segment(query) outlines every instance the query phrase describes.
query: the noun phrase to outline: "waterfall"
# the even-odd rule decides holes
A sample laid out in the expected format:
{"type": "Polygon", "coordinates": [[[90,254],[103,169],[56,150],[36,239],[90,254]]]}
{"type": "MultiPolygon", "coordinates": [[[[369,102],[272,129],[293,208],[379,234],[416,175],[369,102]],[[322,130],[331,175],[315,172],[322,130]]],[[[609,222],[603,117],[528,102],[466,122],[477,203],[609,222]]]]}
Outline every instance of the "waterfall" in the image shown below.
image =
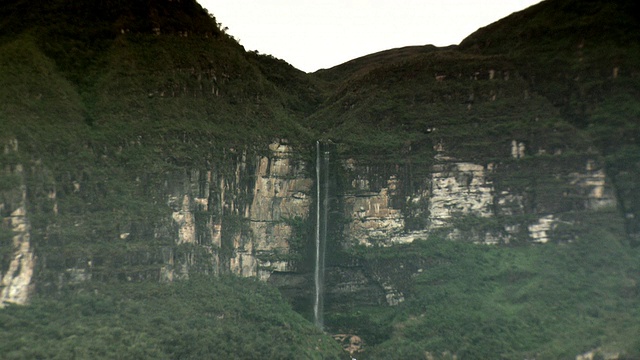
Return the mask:
{"type": "Polygon", "coordinates": [[[316,144],[316,212],[315,237],[315,258],[314,281],[315,288],[314,311],[314,321],[316,326],[323,328],[323,299],[325,256],[328,215],[329,181],[329,150],[324,150],[319,140],[316,144]]]}

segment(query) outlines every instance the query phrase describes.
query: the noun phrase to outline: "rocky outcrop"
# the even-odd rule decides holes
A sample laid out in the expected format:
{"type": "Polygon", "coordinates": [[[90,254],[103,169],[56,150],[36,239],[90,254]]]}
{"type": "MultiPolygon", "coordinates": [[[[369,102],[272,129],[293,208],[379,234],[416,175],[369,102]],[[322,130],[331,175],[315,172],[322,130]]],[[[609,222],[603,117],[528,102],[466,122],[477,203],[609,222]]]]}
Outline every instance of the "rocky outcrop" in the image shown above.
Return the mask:
{"type": "Polygon", "coordinates": [[[533,242],[540,243],[547,243],[550,239],[550,232],[555,228],[557,219],[555,219],[553,215],[547,215],[537,219],[539,220],[535,223],[528,225],[528,231],[531,238],[533,242]]]}
{"type": "Polygon", "coordinates": [[[348,352],[353,360],[354,355],[363,351],[364,344],[361,338],[354,334],[335,334],[331,336],[336,340],[336,341],[340,343],[344,351],[348,352]]]}
{"type": "Polygon", "coordinates": [[[616,199],[612,188],[608,181],[604,168],[592,159],[588,159],[583,172],[575,172],[570,175],[570,185],[579,192],[584,199],[584,206],[586,209],[595,210],[614,207],[616,206],[616,199]]]}
{"type": "Polygon", "coordinates": [[[429,177],[420,179],[419,192],[401,195],[400,187],[405,186],[409,179],[400,178],[395,173],[388,177],[386,185],[375,191],[369,188],[367,179],[352,180],[353,187],[350,193],[345,194],[345,213],[352,220],[345,229],[345,237],[348,242],[367,246],[380,245],[388,245],[411,242],[419,238],[427,238],[431,231],[449,226],[455,218],[464,216],[490,217],[494,215],[495,190],[489,176],[492,170],[492,164],[486,166],[465,162],[443,162],[432,165],[429,177]],[[405,212],[408,208],[413,211],[412,216],[418,217],[423,226],[419,228],[407,229],[405,212]]]}
{"type": "Polygon", "coordinates": [[[384,304],[386,295],[383,287],[378,280],[374,278],[368,268],[364,266],[336,266],[327,268],[325,278],[325,308],[334,310],[362,306],[374,306],[384,304]]]}
{"type": "Polygon", "coordinates": [[[600,348],[595,349],[576,356],[575,360],[593,360],[597,359],[610,360],[617,360],[624,356],[621,352],[617,351],[607,351],[600,348]]]}
{"type": "Polygon", "coordinates": [[[345,216],[351,220],[345,228],[346,243],[369,246],[408,243],[420,238],[428,238],[433,231],[448,232],[447,238],[491,244],[507,243],[518,237],[523,236],[522,229],[526,229],[526,237],[529,241],[543,243],[551,240],[551,233],[559,223],[571,224],[563,219],[563,214],[578,211],[592,211],[615,208],[616,200],[612,187],[601,165],[593,158],[586,158],[583,167],[573,159],[567,160],[560,154],[553,156],[544,155],[525,157],[525,144],[513,140],[510,150],[511,158],[505,156],[504,160],[483,165],[459,160],[445,154],[443,144],[436,145],[438,154],[427,176],[420,179],[409,179],[396,172],[388,174],[385,184],[374,190],[370,185],[371,180],[361,175],[368,173],[351,158],[343,164],[348,173],[354,174],[349,191],[344,194],[345,216]],[[492,219],[492,226],[484,230],[472,224],[480,223],[478,219],[492,219]],[[409,192],[405,190],[410,182],[417,191],[409,192]],[[406,221],[411,216],[414,226],[409,228],[406,221]],[[545,172],[539,170],[539,166],[546,167],[545,172]]]}
{"type": "MultiPolygon", "coordinates": [[[[0,308],[6,303],[26,304],[33,289],[32,279],[34,274],[36,260],[31,243],[30,225],[27,215],[27,190],[24,180],[24,170],[21,163],[4,169],[3,176],[8,176],[18,181],[14,189],[8,189],[0,194],[0,211],[9,215],[3,217],[2,228],[13,234],[11,238],[11,248],[8,267],[0,269],[0,308]]],[[[13,139],[5,149],[5,154],[12,152],[17,152],[18,145],[17,141],[13,139]]]]}
{"type": "MultiPolygon", "coordinates": [[[[267,155],[252,155],[248,151],[232,152],[227,156],[224,163],[213,169],[193,170],[185,177],[176,180],[183,185],[174,186],[167,202],[173,210],[172,217],[177,244],[191,244],[208,249],[216,272],[229,272],[244,276],[257,276],[265,281],[273,271],[287,271],[289,264],[287,257],[290,251],[290,240],[294,231],[288,220],[296,218],[307,219],[311,200],[309,195],[313,182],[308,176],[305,163],[296,159],[296,152],[283,140],[269,144],[267,155]]],[[[164,278],[173,278],[172,274],[164,274],[164,278]]]]}
{"type": "MultiPolygon", "coordinates": [[[[576,211],[596,211],[616,206],[614,192],[597,157],[566,158],[559,155],[524,155],[524,145],[516,141],[506,147],[503,158],[484,164],[461,160],[446,154],[443,144],[437,144],[437,156],[419,171],[406,171],[399,165],[362,164],[356,159],[341,159],[333,155],[332,185],[331,238],[333,249],[355,245],[374,246],[390,246],[428,238],[434,234],[452,239],[489,244],[508,243],[518,238],[539,244],[554,240],[558,226],[572,226],[572,220],[564,215],[576,211]],[[545,167],[543,172],[537,173],[539,167],[545,167]]],[[[165,199],[158,203],[166,213],[165,220],[155,221],[151,236],[170,240],[161,243],[155,248],[128,255],[127,264],[143,269],[145,274],[129,274],[126,269],[114,273],[122,279],[155,278],[164,281],[187,277],[191,272],[230,273],[267,280],[276,272],[281,284],[292,274],[306,271],[313,260],[305,248],[311,239],[309,215],[314,213],[314,177],[300,150],[294,148],[284,140],[277,140],[263,150],[228,149],[203,168],[174,170],[165,174],[163,185],[151,192],[151,196],[165,199]]],[[[9,199],[6,191],[2,205],[4,227],[13,230],[13,252],[2,269],[2,301],[25,303],[31,288],[35,258],[31,242],[24,172],[19,165],[2,172],[21,179],[9,199]]],[[[334,263],[328,265],[327,282],[333,284],[327,288],[328,304],[351,300],[353,294],[362,293],[370,301],[395,305],[404,301],[405,293],[399,283],[408,270],[390,276],[395,270],[380,272],[374,266],[367,269],[334,263]]],[[[49,271],[54,260],[62,278],[51,283],[73,284],[96,277],[105,278],[105,267],[119,265],[121,260],[112,261],[98,254],[88,253],[77,259],[49,256],[49,271]]],[[[61,193],[91,200],[90,182],[71,177],[61,193]]],[[[59,196],[54,183],[38,189],[38,196],[46,197],[46,213],[58,218],[59,196]]],[[[111,238],[124,244],[140,236],[134,225],[126,224],[117,229],[111,238]]],[[[296,286],[311,286],[311,279],[303,276],[296,286]]],[[[73,226],[84,226],[80,215],[72,218],[73,226]]]]}
{"type": "Polygon", "coordinates": [[[383,241],[389,237],[400,234],[404,231],[405,223],[404,218],[400,209],[392,207],[393,201],[392,197],[396,195],[398,179],[392,175],[387,181],[386,186],[375,192],[370,188],[368,179],[353,179],[352,184],[353,188],[351,193],[345,194],[345,211],[347,218],[351,219],[346,228],[346,237],[352,240],[349,242],[363,245],[371,245],[376,242],[383,241]]]}
{"type": "Polygon", "coordinates": [[[284,271],[289,270],[287,260],[266,260],[260,256],[273,254],[286,255],[290,250],[290,243],[294,230],[292,226],[287,220],[298,218],[303,219],[308,218],[312,200],[310,195],[314,181],[309,177],[306,163],[296,160],[294,151],[288,144],[281,142],[269,144],[270,156],[261,156],[256,171],[256,180],[253,192],[253,199],[247,215],[252,236],[250,248],[245,249],[245,255],[256,257],[257,261],[250,271],[259,270],[258,274],[261,279],[266,279],[273,270],[284,271]],[[254,255],[249,255],[252,250],[254,255]]]}
{"type": "Polygon", "coordinates": [[[494,188],[486,173],[492,170],[492,164],[486,166],[464,162],[438,164],[433,166],[430,182],[429,212],[431,228],[437,228],[446,226],[454,216],[474,215],[480,217],[488,217],[493,215],[494,188]]]}

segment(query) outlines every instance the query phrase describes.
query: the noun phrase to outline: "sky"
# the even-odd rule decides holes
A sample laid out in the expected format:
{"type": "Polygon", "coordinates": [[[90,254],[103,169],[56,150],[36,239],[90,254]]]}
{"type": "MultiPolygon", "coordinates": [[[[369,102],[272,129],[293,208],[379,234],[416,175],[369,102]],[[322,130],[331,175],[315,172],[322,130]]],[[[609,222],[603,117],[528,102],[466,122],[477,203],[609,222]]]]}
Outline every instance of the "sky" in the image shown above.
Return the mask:
{"type": "Polygon", "coordinates": [[[313,72],[322,68],[329,68],[358,57],[384,50],[412,45],[428,45],[445,46],[459,43],[478,28],[488,25],[510,14],[540,2],[540,0],[197,0],[201,5],[214,15],[217,21],[249,51],[253,50],[279,58],[306,72],[313,72]]]}

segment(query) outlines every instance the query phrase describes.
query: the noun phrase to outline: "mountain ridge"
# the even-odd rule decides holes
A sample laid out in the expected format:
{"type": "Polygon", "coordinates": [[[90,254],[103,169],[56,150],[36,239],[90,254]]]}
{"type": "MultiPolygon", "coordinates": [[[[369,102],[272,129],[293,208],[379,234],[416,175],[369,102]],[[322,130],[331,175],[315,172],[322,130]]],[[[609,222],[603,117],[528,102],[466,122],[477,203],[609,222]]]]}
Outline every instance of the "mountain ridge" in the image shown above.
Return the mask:
{"type": "MultiPolygon", "coordinates": [[[[340,357],[332,340],[309,327],[313,253],[316,140],[323,143],[330,160],[327,261],[325,316],[328,331],[365,344],[343,344],[363,358],[493,358],[569,358],[588,353],[633,358],[640,354],[638,302],[640,225],[640,44],[635,2],[547,0],[479,30],[454,47],[413,46],[371,54],[309,75],[274,57],[244,50],[196,1],[94,1],[37,3],[15,0],[0,4],[0,234],[0,291],[6,304],[33,301],[38,311],[54,321],[46,308],[80,309],[83,315],[114,318],[97,336],[96,348],[105,349],[121,334],[144,333],[131,343],[170,359],[184,345],[186,354],[219,354],[208,336],[226,337],[242,347],[234,319],[251,328],[246,354],[268,344],[268,333],[277,331],[279,348],[272,356],[340,357]],[[148,341],[155,323],[167,330],[187,326],[169,314],[180,306],[200,336],[148,341]],[[171,299],[157,317],[135,302],[147,293],[171,299]],[[296,314],[265,286],[235,276],[258,278],[279,289],[296,314]],[[199,288],[218,279],[223,283],[210,291],[226,294],[222,300],[199,288]],[[208,334],[207,327],[223,324],[226,333],[208,334]],[[116,316],[140,317],[138,328],[116,316]],[[142,292],[132,299],[119,289],[136,289],[142,292]],[[246,314],[237,306],[255,298],[246,314]]],[[[17,358],[31,354],[21,335],[58,344],[79,329],[57,332],[26,319],[27,327],[7,327],[0,346],[17,358]],[[46,335],[28,329],[46,329],[46,335]]],[[[9,306],[0,311],[0,324],[20,322],[28,313],[9,306]]],[[[69,357],[69,347],[37,348],[42,357],[69,357]]],[[[124,354],[139,355],[134,346],[120,349],[124,354]]]]}

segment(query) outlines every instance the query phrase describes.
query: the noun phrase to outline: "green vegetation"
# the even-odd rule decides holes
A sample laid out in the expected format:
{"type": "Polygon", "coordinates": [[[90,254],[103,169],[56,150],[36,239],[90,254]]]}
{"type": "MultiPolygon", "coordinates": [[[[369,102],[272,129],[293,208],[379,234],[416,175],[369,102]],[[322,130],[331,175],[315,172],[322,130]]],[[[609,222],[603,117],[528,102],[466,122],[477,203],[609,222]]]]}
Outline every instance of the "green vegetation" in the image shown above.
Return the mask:
{"type": "Polygon", "coordinates": [[[441,354],[448,352],[464,359],[502,358],[507,359],[537,358],[544,359],[572,358],[579,354],[598,348],[604,352],[619,353],[624,360],[640,357],[640,344],[636,335],[640,330],[640,319],[638,289],[640,252],[629,252],[628,245],[619,241],[624,237],[621,222],[612,222],[611,214],[578,215],[591,230],[575,242],[540,246],[510,246],[504,247],[482,246],[434,238],[392,248],[356,249],[356,254],[366,261],[384,261],[383,267],[393,268],[406,261],[425,264],[401,289],[407,299],[393,310],[378,308],[359,308],[336,315],[332,319],[340,331],[351,331],[362,336],[369,346],[359,359],[422,358],[427,351],[440,359],[441,354]],[[383,328],[382,335],[375,332],[383,328]]]}
{"type": "Polygon", "coordinates": [[[277,291],[256,280],[222,276],[215,279],[196,278],[167,284],[149,283],[93,283],[67,289],[54,296],[36,297],[29,306],[10,306],[0,312],[0,349],[3,359],[63,358],[174,359],[341,359],[342,352],[337,343],[305,320],[282,301],[277,291]]]}
{"type": "MultiPolygon", "coordinates": [[[[165,198],[181,180],[198,170],[205,172],[215,166],[218,178],[235,176],[235,163],[246,157],[250,172],[257,155],[264,154],[267,144],[278,138],[287,138],[293,144],[307,144],[312,135],[296,121],[313,107],[314,85],[298,81],[304,74],[283,62],[264,55],[247,54],[239,44],[218,30],[215,20],[193,1],[149,3],[143,2],[78,2],[71,5],[64,1],[54,1],[32,7],[20,0],[0,6],[3,15],[0,40],[0,142],[4,145],[17,139],[17,151],[3,154],[2,166],[20,163],[25,169],[32,239],[48,264],[37,273],[42,290],[55,289],[59,272],[70,267],[84,268],[91,260],[95,279],[125,279],[133,273],[135,278],[157,278],[157,268],[167,259],[162,253],[176,244],[168,234],[173,230],[164,221],[172,215],[165,198]],[[150,6],[153,13],[174,15],[151,19],[140,14],[150,6]],[[161,35],[155,35],[155,26],[161,27],[161,35]]],[[[202,214],[198,218],[198,226],[206,226],[211,216],[224,216],[227,224],[220,249],[224,256],[231,256],[233,236],[244,231],[233,214],[202,214]]],[[[2,173],[0,177],[0,192],[15,185],[16,176],[2,173]]],[[[249,183],[255,174],[249,172],[242,181],[249,183]]],[[[252,199],[237,198],[243,205],[252,199]]]]}
{"type": "MultiPolygon", "coordinates": [[[[489,218],[459,215],[453,222],[463,241],[445,241],[445,230],[413,245],[346,249],[340,234],[348,222],[340,211],[332,211],[328,266],[360,266],[365,276],[394,286],[405,299],[399,306],[342,304],[324,315],[328,331],[361,335],[367,348],[358,358],[451,358],[476,359],[571,358],[586,351],[619,352],[622,358],[640,358],[640,267],[640,49],[637,1],[549,0],[482,29],[457,46],[441,49],[431,46],[409,47],[374,54],[309,75],[274,57],[247,51],[221,28],[214,17],[193,1],[52,0],[45,2],[14,0],[0,4],[0,215],[0,270],[6,271],[14,248],[8,215],[23,200],[17,191],[24,183],[32,249],[37,257],[36,296],[28,307],[9,306],[0,312],[0,352],[3,358],[338,358],[341,354],[335,343],[286,306],[273,288],[259,282],[225,275],[237,248],[264,260],[287,261],[301,272],[311,269],[313,223],[295,215],[280,220],[293,229],[287,254],[244,248],[251,230],[244,215],[251,204],[257,167],[270,142],[280,138],[298,150],[295,159],[310,165],[315,139],[331,142],[337,160],[355,159],[353,168],[333,165],[331,184],[339,194],[363,195],[352,189],[352,179],[367,180],[371,192],[387,186],[392,175],[398,182],[391,200],[403,213],[407,230],[423,230],[428,224],[428,199],[411,203],[412,195],[430,192],[425,185],[438,158],[484,165],[494,189],[523,197],[512,213],[489,218]],[[587,166],[607,171],[607,184],[617,195],[618,209],[585,210],[585,196],[571,185],[587,166]],[[201,201],[192,212],[198,235],[195,244],[176,244],[177,224],[170,219],[182,211],[182,196],[188,187],[201,201]],[[561,222],[549,232],[552,242],[543,246],[529,244],[525,227],[544,215],[561,213],[561,222]],[[501,233],[506,225],[520,225],[519,234],[500,247],[478,246],[465,239],[481,232],[501,233]],[[161,269],[172,270],[178,279],[188,272],[191,279],[160,285],[161,269]],[[525,158],[512,158],[512,141],[524,145],[525,158]],[[212,225],[224,222],[221,235],[214,240],[212,225]]],[[[293,302],[308,306],[308,292],[293,302]]],[[[345,199],[332,199],[337,210],[345,199]]]]}

